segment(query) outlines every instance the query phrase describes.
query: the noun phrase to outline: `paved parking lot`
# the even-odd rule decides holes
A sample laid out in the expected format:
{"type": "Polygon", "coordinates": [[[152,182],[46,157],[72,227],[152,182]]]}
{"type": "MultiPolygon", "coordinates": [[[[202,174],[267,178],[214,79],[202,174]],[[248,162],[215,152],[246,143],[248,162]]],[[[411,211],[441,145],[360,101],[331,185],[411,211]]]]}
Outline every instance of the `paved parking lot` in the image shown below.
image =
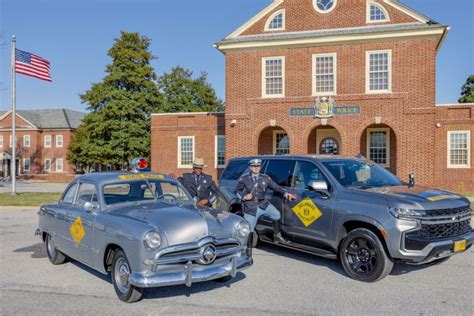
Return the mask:
{"type": "Polygon", "coordinates": [[[272,246],[264,246],[256,250],[254,255],[255,265],[225,284],[213,282],[197,284],[190,288],[181,286],[153,289],[146,292],[144,300],[134,304],[121,303],[116,297],[109,279],[76,262],[72,262],[59,266],[50,265],[40,239],[33,236],[37,221],[36,211],[17,209],[0,209],[0,315],[98,314],[103,315],[118,314],[122,315],[135,314],[145,315],[174,314],[308,314],[330,315],[351,314],[470,315],[474,314],[474,257],[472,248],[465,253],[454,257],[444,264],[418,267],[403,265],[396,266],[391,275],[376,284],[366,284],[351,280],[345,274],[338,262],[272,246]]]}

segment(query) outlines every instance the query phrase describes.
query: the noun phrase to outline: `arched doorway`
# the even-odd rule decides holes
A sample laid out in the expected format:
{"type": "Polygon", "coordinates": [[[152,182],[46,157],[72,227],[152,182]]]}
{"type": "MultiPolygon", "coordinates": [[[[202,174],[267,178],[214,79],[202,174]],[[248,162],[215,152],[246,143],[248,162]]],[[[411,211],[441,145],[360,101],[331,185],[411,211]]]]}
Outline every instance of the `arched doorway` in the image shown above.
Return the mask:
{"type": "Polygon", "coordinates": [[[284,155],[290,153],[290,141],[289,136],[285,129],[277,126],[275,127],[268,127],[264,129],[261,133],[259,137],[258,146],[258,155],[284,155]]]}
{"type": "Polygon", "coordinates": [[[360,144],[360,153],[365,157],[375,162],[381,166],[388,169],[393,173],[396,174],[397,168],[397,138],[393,129],[389,126],[385,124],[374,124],[367,127],[361,135],[360,144]]]}
{"type": "Polygon", "coordinates": [[[308,154],[340,155],[342,151],[341,148],[341,138],[340,134],[337,129],[332,126],[316,126],[311,132],[308,138],[308,154]]]}

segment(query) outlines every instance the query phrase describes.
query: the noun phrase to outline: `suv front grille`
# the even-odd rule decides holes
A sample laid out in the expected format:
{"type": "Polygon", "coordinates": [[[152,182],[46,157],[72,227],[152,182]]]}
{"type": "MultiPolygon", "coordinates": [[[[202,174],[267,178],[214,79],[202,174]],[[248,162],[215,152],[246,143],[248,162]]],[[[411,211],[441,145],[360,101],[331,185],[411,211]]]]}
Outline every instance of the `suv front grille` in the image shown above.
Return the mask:
{"type": "Polygon", "coordinates": [[[455,208],[444,209],[426,210],[428,218],[429,217],[436,216],[451,216],[468,212],[472,211],[471,210],[469,205],[467,205],[467,206],[455,208]]]}
{"type": "Polygon", "coordinates": [[[470,219],[463,221],[450,223],[438,224],[432,224],[430,225],[426,224],[422,224],[421,230],[417,231],[418,235],[425,238],[434,238],[453,237],[461,235],[471,231],[470,219]]]}

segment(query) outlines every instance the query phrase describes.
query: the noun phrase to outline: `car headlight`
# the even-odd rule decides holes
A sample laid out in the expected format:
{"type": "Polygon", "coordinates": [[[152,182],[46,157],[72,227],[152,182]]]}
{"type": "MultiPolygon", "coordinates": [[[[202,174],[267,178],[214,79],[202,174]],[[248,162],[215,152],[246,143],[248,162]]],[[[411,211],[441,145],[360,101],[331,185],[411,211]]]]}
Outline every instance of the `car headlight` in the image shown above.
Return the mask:
{"type": "Polygon", "coordinates": [[[420,217],[426,216],[426,211],[424,210],[409,209],[401,208],[393,208],[393,207],[389,209],[390,214],[396,218],[400,218],[413,219],[420,217]]]}
{"type": "Polygon", "coordinates": [[[144,242],[145,247],[149,250],[154,250],[158,249],[161,245],[162,242],[161,237],[156,231],[150,231],[145,234],[143,242],[144,242]]]}
{"type": "Polygon", "coordinates": [[[244,239],[248,237],[250,233],[250,227],[248,223],[246,222],[240,222],[236,227],[236,231],[235,231],[238,238],[244,239]]]}

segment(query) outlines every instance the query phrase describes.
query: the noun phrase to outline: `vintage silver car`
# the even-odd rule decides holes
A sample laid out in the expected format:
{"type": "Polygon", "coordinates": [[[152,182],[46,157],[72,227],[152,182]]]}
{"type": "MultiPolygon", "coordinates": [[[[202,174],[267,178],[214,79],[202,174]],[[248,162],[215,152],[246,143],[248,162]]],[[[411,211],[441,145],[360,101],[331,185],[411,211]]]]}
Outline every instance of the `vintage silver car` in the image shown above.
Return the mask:
{"type": "Polygon", "coordinates": [[[36,232],[45,243],[49,260],[54,264],[61,264],[69,257],[105,274],[111,273],[113,286],[119,299],[126,302],[138,301],[142,296],[144,288],[183,284],[190,286],[194,283],[211,280],[226,280],[235,276],[237,272],[253,264],[251,249],[247,247],[249,232],[249,225],[243,218],[225,211],[228,207],[223,199],[218,199],[216,208],[198,208],[189,194],[179,182],[165,175],[154,173],[96,173],[80,176],[69,184],[58,203],[40,206],[39,217],[39,226],[36,232]]]}

